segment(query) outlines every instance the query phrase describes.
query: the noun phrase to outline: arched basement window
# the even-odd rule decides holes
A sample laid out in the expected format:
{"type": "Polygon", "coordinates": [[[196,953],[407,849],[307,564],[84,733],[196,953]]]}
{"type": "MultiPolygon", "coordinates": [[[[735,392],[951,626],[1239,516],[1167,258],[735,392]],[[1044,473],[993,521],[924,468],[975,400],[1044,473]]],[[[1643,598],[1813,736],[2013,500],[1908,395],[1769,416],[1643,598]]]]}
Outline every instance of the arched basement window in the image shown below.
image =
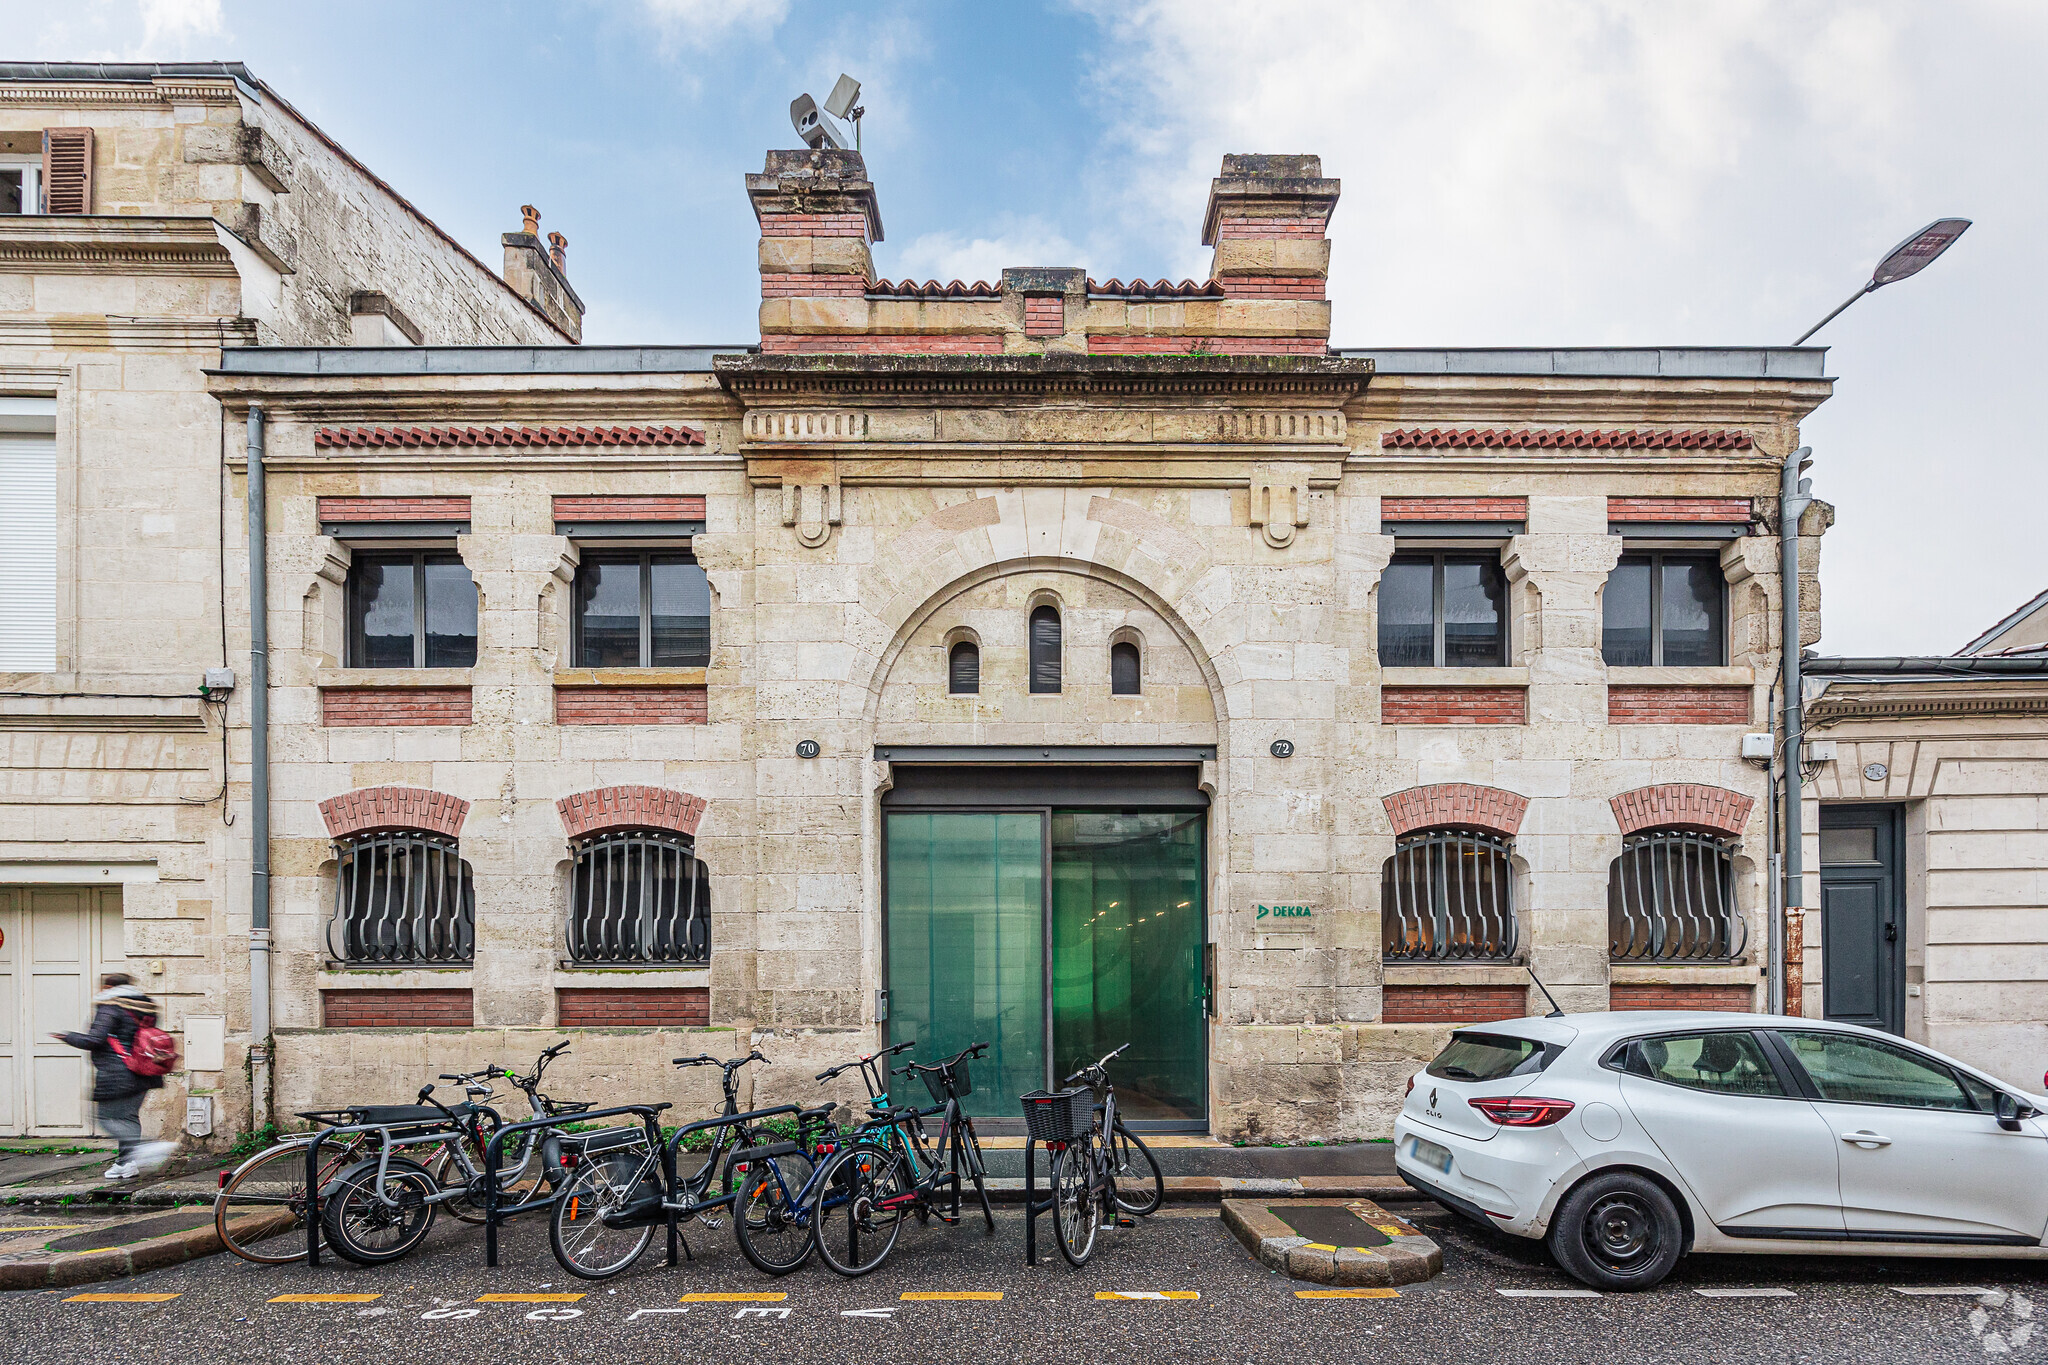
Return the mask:
{"type": "Polygon", "coordinates": [[[473,960],[474,891],[470,865],[460,857],[457,840],[413,829],[357,834],[334,841],[337,866],[335,913],[328,927],[328,947],[338,961],[353,963],[407,964],[456,964],[473,960]]]}
{"type": "Polygon", "coordinates": [[[1128,642],[1117,642],[1110,647],[1110,688],[1112,695],[1133,696],[1141,693],[1141,655],[1136,644],[1128,642]]]}
{"type": "Polygon", "coordinates": [[[1387,961],[1512,960],[1519,939],[1514,904],[1510,838],[1474,830],[1430,829],[1403,836],[1397,841],[1395,854],[1384,863],[1382,897],[1383,958],[1387,961]]]}
{"type": "Polygon", "coordinates": [[[710,954],[708,869],[694,854],[694,838],[670,830],[614,830],[574,841],[574,864],[567,929],[568,956],[575,962],[603,964],[706,963],[710,954]]]}
{"type": "Polygon", "coordinates": [[[1746,944],[1746,926],[1735,907],[1730,840],[1685,829],[1649,829],[1625,837],[1622,854],[1610,865],[1609,904],[1612,961],[1730,961],[1740,956],[1746,944]]]}
{"type": "Polygon", "coordinates": [[[949,652],[948,663],[949,692],[953,694],[975,694],[979,692],[979,650],[975,642],[963,640],[953,644],[949,652]]]}
{"type": "Polygon", "coordinates": [[[1049,605],[1042,605],[1032,611],[1029,621],[1029,692],[1057,694],[1061,691],[1061,623],[1058,609],[1049,605]]]}

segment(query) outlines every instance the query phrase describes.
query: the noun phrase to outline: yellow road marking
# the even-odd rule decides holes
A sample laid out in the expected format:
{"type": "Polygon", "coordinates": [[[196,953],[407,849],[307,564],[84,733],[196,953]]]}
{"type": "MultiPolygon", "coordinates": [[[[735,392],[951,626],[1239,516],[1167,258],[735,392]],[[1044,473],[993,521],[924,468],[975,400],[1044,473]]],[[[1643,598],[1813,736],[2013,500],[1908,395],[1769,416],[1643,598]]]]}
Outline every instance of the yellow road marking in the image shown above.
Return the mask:
{"type": "Polygon", "coordinates": [[[1003,1291],[962,1291],[960,1292],[905,1292],[899,1297],[904,1301],[1000,1301],[1003,1297],[1003,1291]]]}
{"type": "Polygon", "coordinates": [[[1192,1300],[1199,1299],[1200,1295],[1198,1291],[1120,1291],[1098,1291],[1095,1296],[1097,1300],[1192,1300]]]}
{"type": "Polygon", "coordinates": [[[1331,1244],[1311,1243],[1303,1244],[1306,1249],[1312,1249],[1326,1251],[1334,1251],[1338,1248],[1331,1244]]]}
{"type": "Polygon", "coordinates": [[[180,1297],[179,1293],[87,1293],[68,1297],[64,1302],[109,1303],[147,1303],[164,1302],[180,1297]]]}
{"type": "Polygon", "coordinates": [[[494,1293],[480,1296],[473,1302],[484,1303],[532,1303],[575,1302],[586,1296],[584,1293],[494,1293]]]}
{"type": "Polygon", "coordinates": [[[119,1245],[106,1247],[88,1249],[74,1254],[84,1255],[115,1251],[122,1249],[119,1245]]]}
{"type": "Polygon", "coordinates": [[[1390,1238],[1400,1236],[1413,1235],[1412,1229],[1400,1226],[1385,1224],[1374,1224],[1375,1229],[1390,1238]]]}
{"type": "Polygon", "coordinates": [[[267,1301],[271,1303],[369,1303],[381,1297],[380,1293],[335,1293],[331,1294],[287,1294],[274,1297],[267,1301]]]}
{"type": "Polygon", "coordinates": [[[786,1292],[763,1292],[761,1293],[692,1293],[681,1296],[679,1302],[686,1303],[764,1302],[780,1302],[787,1298],[786,1292]]]}
{"type": "Polygon", "coordinates": [[[1314,1300],[1322,1299],[1367,1298],[1371,1299],[1400,1298],[1399,1291],[1391,1288],[1347,1288],[1343,1289],[1309,1290],[1296,1290],[1295,1294],[1297,1298],[1314,1300]]]}

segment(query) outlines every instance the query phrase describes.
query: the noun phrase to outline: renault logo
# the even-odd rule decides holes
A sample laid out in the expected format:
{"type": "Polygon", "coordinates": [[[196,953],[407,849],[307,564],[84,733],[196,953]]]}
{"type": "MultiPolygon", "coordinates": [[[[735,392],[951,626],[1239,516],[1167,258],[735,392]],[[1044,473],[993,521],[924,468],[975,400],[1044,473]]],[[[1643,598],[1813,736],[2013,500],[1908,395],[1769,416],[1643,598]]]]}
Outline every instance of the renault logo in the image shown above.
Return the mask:
{"type": "Polygon", "coordinates": [[[1430,1094],[1429,1103],[1429,1107],[1433,1109],[1437,1106],[1438,1100],[1438,1090],[1434,1087],[1430,1094]]]}

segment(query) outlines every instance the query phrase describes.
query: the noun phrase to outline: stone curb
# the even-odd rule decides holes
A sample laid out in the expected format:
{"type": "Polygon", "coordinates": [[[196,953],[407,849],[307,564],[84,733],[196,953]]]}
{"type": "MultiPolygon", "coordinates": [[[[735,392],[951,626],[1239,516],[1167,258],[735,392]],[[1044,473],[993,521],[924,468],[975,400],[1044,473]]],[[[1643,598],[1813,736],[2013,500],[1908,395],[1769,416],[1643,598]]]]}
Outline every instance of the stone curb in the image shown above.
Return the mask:
{"type": "Polygon", "coordinates": [[[1226,1224],[1258,1261],[1279,1273],[1314,1283],[1347,1286],[1389,1287],[1420,1282],[1441,1272],[1443,1261],[1440,1247],[1405,1221],[1390,1215],[1368,1200],[1344,1198],[1313,1198],[1288,1201],[1294,1205],[1357,1208],[1375,1225],[1394,1230],[1387,1245],[1379,1248],[1338,1248],[1312,1243],[1268,1211],[1264,1200],[1224,1199],[1221,1214],[1226,1224]]]}
{"type": "MultiPolygon", "coordinates": [[[[1241,1178],[1237,1177],[1170,1176],[1165,1178],[1165,1200],[1170,1203],[1226,1201],[1237,1197],[1262,1197],[1289,1200],[1320,1197],[1333,1198],[1340,1203],[1356,1200],[1414,1200],[1416,1193],[1401,1181],[1370,1177],[1241,1178]]],[[[1023,1179],[990,1177],[987,1182],[992,1203],[1021,1203],[1025,1192],[1023,1179]]],[[[1042,1173],[1037,1183],[1039,1199],[1050,1197],[1049,1179],[1042,1173]]]]}
{"type": "Polygon", "coordinates": [[[71,1253],[59,1252],[42,1257],[0,1264],[0,1290],[20,1290],[74,1286],[139,1274],[225,1251],[226,1247],[211,1224],[104,1251],[71,1253]]]}

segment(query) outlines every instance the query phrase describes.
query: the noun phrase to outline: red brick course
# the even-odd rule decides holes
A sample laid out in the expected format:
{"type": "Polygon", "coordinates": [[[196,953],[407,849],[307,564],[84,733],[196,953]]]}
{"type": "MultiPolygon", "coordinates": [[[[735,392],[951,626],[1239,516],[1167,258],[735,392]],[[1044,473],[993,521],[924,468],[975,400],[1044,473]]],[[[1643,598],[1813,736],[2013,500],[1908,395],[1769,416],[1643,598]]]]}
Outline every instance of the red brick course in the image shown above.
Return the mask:
{"type": "Polygon", "coordinates": [[[1614,1011],[1659,1010],[1749,1012],[1755,1009],[1755,988],[1741,985],[1674,984],[1611,985],[1609,1008],[1614,1011]]]}
{"type": "Polygon", "coordinates": [[[374,830],[399,829],[428,831],[457,838],[470,809],[470,803],[452,795],[426,789],[398,786],[382,786],[354,790],[319,803],[319,810],[331,837],[338,838],[374,830]]]}
{"type": "Polygon", "coordinates": [[[1062,334],[1065,329],[1065,316],[1064,297],[1056,295],[1026,297],[1024,301],[1024,329],[1027,336],[1049,336],[1062,334]]]}
{"type": "Polygon", "coordinates": [[[1382,497],[1381,516],[1383,521],[1508,522],[1525,521],[1527,516],[1527,497],[1382,497]]]}
{"type": "Polygon", "coordinates": [[[704,798],[666,788],[627,784],[589,790],[560,799],[556,804],[568,837],[572,840],[614,828],[663,829],[694,837],[708,803],[704,798]]]}
{"type": "Polygon", "coordinates": [[[653,496],[559,496],[553,497],[553,516],[556,521],[574,523],[703,521],[706,514],[706,503],[703,495],[653,496]]]}
{"type": "Polygon", "coordinates": [[[1610,724],[1673,724],[1748,725],[1753,690],[1746,686],[1673,686],[1609,684],[1608,691],[1608,718],[1610,724]]]}
{"type": "Polygon", "coordinates": [[[1483,829],[1511,837],[1517,833],[1530,803],[1527,797],[1502,789],[1464,783],[1444,783],[1413,787],[1382,798],[1396,837],[1421,829],[1451,827],[1483,829]]]}
{"type": "Polygon", "coordinates": [[[1388,431],[1382,435],[1382,448],[1664,449],[1711,450],[1749,449],[1753,443],[1748,433],[1728,430],[1565,430],[1413,428],[1388,431]]]}
{"type": "Polygon", "coordinates": [[[1263,276],[1243,275],[1222,277],[1225,291],[1229,297],[1283,297],[1321,299],[1326,298],[1327,280],[1320,276],[1263,276]]]}
{"type": "Polygon", "coordinates": [[[706,439],[703,430],[690,427],[668,425],[660,426],[623,426],[383,427],[319,428],[314,443],[321,448],[412,448],[471,447],[555,448],[560,447],[652,447],[703,445],[706,439]]]}
{"type": "Polygon", "coordinates": [[[709,1024],[709,997],[708,986],[669,988],[561,988],[557,990],[557,1027],[700,1027],[709,1024]]]}
{"type": "Polygon", "coordinates": [[[323,725],[330,727],[465,726],[472,722],[471,688],[379,687],[373,688],[328,688],[322,690],[323,725]]]}
{"type": "Polygon", "coordinates": [[[323,497],[316,499],[317,517],[320,522],[461,522],[470,520],[472,502],[468,496],[448,497],[323,497]]]}
{"type": "Polygon", "coordinates": [[[1382,692],[1382,724],[1447,725],[1518,725],[1526,723],[1526,689],[1521,687],[1383,687],[1382,692]]]}
{"type": "Polygon", "coordinates": [[[1000,354],[1003,342],[1000,334],[935,335],[805,334],[765,335],[760,343],[763,353],[943,354],[1000,354]]]}
{"type": "Polygon", "coordinates": [[[762,237],[850,237],[866,239],[868,221],[861,213],[827,214],[767,214],[758,215],[762,237]]]}
{"type": "Polygon", "coordinates": [[[1389,1024],[1420,1023],[1482,1023],[1524,1017],[1528,1012],[1526,988],[1521,986],[1471,985],[1390,985],[1383,987],[1381,1022],[1389,1024]]]}
{"type": "Polygon", "coordinates": [[[1187,354],[1203,352],[1228,355],[1271,354],[1302,354],[1325,355],[1329,349],[1327,341],[1319,337],[1248,337],[1169,335],[1090,335],[1088,339],[1089,352],[1093,354],[1187,354]]]}
{"type": "Polygon", "coordinates": [[[1741,833],[1754,802],[1751,796],[1704,784],[1669,783],[1640,788],[1611,797],[1610,803],[1622,835],[1653,828],[1690,828],[1733,836],[1741,833]]]}
{"type": "Polygon", "coordinates": [[[1622,497],[1609,496],[1607,500],[1607,517],[1610,522],[1672,522],[1696,524],[1745,524],[1755,519],[1755,510],[1749,498],[1622,497]]]}
{"type": "Polygon", "coordinates": [[[324,1028],[383,1028],[472,1027],[473,1023],[473,995],[470,989],[334,989],[321,991],[324,1028]]]}
{"type": "Polygon", "coordinates": [[[684,685],[633,687],[593,686],[558,686],[555,691],[557,725],[627,725],[708,724],[707,692],[705,687],[684,685]]]}
{"type": "Polygon", "coordinates": [[[861,275],[812,273],[790,274],[774,273],[761,276],[762,297],[865,295],[869,288],[869,282],[861,275]]]}
{"type": "Polygon", "coordinates": [[[1218,240],[1231,239],[1258,239],[1284,237],[1298,237],[1321,238],[1326,234],[1327,220],[1322,217],[1220,217],[1217,225],[1216,236],[1218,240]]]}

